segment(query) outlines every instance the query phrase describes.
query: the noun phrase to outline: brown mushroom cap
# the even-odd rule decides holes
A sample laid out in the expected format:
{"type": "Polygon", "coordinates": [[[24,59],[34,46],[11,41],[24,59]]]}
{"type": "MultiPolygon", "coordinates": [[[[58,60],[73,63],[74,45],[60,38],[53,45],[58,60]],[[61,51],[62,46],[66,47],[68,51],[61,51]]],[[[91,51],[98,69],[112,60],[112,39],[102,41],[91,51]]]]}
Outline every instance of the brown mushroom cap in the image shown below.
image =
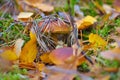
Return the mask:
{"type": "Polygon", "coordinates": [[[39,27],[45,26],[44,27],[42,30],[43,32],[47,32],[48,34],[48,32],[55,33],[67,33],[71,31],[71,29],[70,25],[69,25],[63,21],[59,19],[55,20],[50,20],[50,21],[45,23],[45,21],[40,21],[38,24],[39,27]]]}

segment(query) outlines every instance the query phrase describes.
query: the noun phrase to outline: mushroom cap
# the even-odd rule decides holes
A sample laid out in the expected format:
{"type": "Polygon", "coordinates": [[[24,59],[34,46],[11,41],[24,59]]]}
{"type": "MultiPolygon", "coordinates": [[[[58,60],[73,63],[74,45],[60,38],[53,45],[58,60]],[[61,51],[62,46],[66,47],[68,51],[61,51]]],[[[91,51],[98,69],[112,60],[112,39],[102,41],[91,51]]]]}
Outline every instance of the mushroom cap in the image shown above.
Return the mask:
{"type": "Polygon", "coordinates": [[[55,19],[49,20],[43,20],[38,23],[38,26],[42,28],[39,29],[43,29],[41,31],[45,32],[49,33],[47,32],[56,33],[67,33],[71,31],[71,29],[70,25],[66,23],[62,20],[58,18],[57,19],[53,20],[55,19]]]}

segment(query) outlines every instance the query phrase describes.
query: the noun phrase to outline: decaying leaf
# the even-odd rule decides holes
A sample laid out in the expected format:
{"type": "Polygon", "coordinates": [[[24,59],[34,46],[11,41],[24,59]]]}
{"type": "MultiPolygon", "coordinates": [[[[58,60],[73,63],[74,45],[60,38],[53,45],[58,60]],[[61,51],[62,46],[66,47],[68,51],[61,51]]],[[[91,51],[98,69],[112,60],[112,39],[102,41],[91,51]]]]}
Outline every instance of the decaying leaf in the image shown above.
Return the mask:
{"type": "Polygon", "coordinates": [[[21,52],[21,48],[24,42],[22,39],[18,39],[17,41],[16,39],[15,45],[10,47],[4,47],[0,49],[1,50],[0,55],[2,58],[9,60],[17,60],[18,59],[21,52]]]}
{"type": "Polygon", "coordinates": [[[49,56],[50,60],[55,64],[65,64],[65,61],[73,55],[73,51],[72,48],[68,47],[64,47],[66,48],[59,48],[52,51],[49,56]]]}
{"type": "Polygon", "coordinates": [[[114,0],[114,4],[113,5],[116,10],[116,11],[120,12],[120,0],[114,0]]]}
{"type": "Polygon", "coordinates": [[[41,55],[40,58],[43,63],[49,63],[49,64],[53,63],[49,58],[49,53],[45,53],[41,55]]]}
{"type": "Polygon", "coordinates": [[[21,51],[24,41],[24,40],[21,39],[17,39],[14,46],[14,51],[19,58],[21,51]]]}
{"type": "Polygon", "coordinates": [[[44,12],[50,12],[54,10],[54,7],[48,4],[41,3],[43,2],[39,0],[37,1],[38,0],[33,1],[27,0],[25,2],[29,5],[37,8],[43,11],[44,12]]]}
{"type": "Polygon", "coordinates": [[[20,55],[20,62],[23,63],[33,63],[33,62],[36,57],[37,51],[38,53],[37,48],[37,44],[36,37],[34,33],[30,32],[30,41],[27,42],[23,48],[20,55]]]}
{"type": "Polygon", "coordinates": [[[106,59],[115,60],[120,60],[120,48],[115,48],[112,50],[104,51],[100,53],[101,56],[106,59]]]}
{"type": "Polygon", "coordinates": [[[83,55],[82,57],[80,54],[80,56],[76,58],[77,57],[73,56],[73,49],[69,47],[65,47],[63,48],[59,48],[54,50],[50,53],[49,57],[52,62],[57,65],[69,64],[73,63],[74,64],[75,63],[74,67],[75,66],[80,65],[82,63],[86,61],[86,60],[83,55]]]}
{"type": "Polygon", "coordinates": [[[105,48],[105,47],[107,44],[107,42],[98,35],[96,34],[91,33],[89,36],[89,43],[90,41],[91,45],[92,43],[95,48],[98,47],[105,48]]]}
{"type": "Polygon", "coordinates": [[[9,60],[3,59],[1,56],[0,59],[0,72],[3,72],[1,71],[6,72],[8,71],[12,68],[9,66],[12,66],[12,64],[9,60]]]}
{"type": "Polygon", "coordinates": [[[31,19],[31,16],[34,14],[31,12],[20,12],[18,16],[17,16],[19,20],[23,21],[27,21],[31,19]]]}
{"type": "Polygon", "coordinates": [[[37,63],[36,65],[38,70],[41,71],[43,71],[45,68],[45,64],[41,63],[37,63]]]}
{"type": "Polygon", "coordinates": [[[79,20],[76,22],[78,29],[82,30],[87,28],[91,25],[93,24],[97,21],[94,17],[90,16],[87,16],[81,20],[79,20]]]}

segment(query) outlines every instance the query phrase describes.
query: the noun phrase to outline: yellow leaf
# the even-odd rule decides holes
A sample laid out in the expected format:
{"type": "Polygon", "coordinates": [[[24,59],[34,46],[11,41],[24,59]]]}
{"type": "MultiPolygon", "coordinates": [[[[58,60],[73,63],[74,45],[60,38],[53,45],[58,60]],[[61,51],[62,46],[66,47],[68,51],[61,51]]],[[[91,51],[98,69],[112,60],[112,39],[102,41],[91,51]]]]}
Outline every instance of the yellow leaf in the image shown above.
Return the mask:
{"type": "Polygon", "coordinates": [[[41,63],[37,64],[37,67],[39,71],[43,71],[45,67],[45,64],[42,63],[40,64],[41,63]]]}
{"type": "Polygon", "coordinates": [[[44,54],[40,56],[40,58],[42,62],[51,64],[52,62],[49,58],[49,53],[44,53],[44,54]]]}
{"type": "Polygon", "coordinates": [[[90,16],[86,16],[86,17],[81,20],[80,20],[76,22],[78,29],[80,29],[80,30],[88,28],[89,26],[93,24],[97,21],[94,17],[90,16]]]}
{"type": "Polygon", "coordinates": [[[0,54],[0,55],[3,59],[10,60],[17,60],[18,58],[16,54],[13,50],[6,50],[6,51],[0,54]]]}
{"type": "Polygon", "coordinates": [[[35,33],[34,35],[31,31],[30,33],[30,39],[31,37],[30,41],[27,42],[23,48],[20,55],[20,62],[25,63],[32,63],[36,57],[37,51],[38,53],[37,47],[37,43],[35,33]]]}
{"type": "Polygon", "coordinates": [[[9,46],[1,48],[0,50],[1,52],[0,51],[0,55],[3,59],[10,60],[17,60],[18,59],[21,52],[21,48],[24,42],[22,39],[18,39],[18,41],[17,39],[14,46],[11,46],[7,47],[9,46]]]}
{"type": "Polygon", "coordinates": [[[99,47],[104,48],[107,44],[107,42],[98,35],[96,34],[91,33],[89,36],[89,43],[90,41],[91,45],[92,43],[95,48],[99,47]]]}

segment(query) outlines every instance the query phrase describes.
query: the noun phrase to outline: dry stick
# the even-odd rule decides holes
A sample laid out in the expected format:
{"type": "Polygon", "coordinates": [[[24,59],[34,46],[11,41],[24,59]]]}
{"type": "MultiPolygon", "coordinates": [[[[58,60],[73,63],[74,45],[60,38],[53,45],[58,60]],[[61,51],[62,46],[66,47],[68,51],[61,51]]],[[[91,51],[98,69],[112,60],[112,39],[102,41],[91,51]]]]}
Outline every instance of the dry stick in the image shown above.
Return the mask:
{"type": "MultiPolygon", "coordinates": [[[[75,41],[73,45],[76,45],[77,47],[74,53],[72,54],[77,54],[75,56],[81,53],[78,53],[80,48],[80,45],[78,41],[78,30],[76,26],[75,26],[73,22],[74,22],[72,15],[70,4],[71,3],[70,0],[68,0],[69,7],[70,19],[70,23],[73,29],[72,33],[73,31],[73,36],[75,39],[75,41]]],[[[93,64],[92,60],[87,56],[85,54],[84,57],[92,64],[93,64]]],[[[81,52],[82,55],[86,53],[82,51],[81,52]]],[[[73,51],[74,51],[74,50],[73,49],[73,51]]]]}

